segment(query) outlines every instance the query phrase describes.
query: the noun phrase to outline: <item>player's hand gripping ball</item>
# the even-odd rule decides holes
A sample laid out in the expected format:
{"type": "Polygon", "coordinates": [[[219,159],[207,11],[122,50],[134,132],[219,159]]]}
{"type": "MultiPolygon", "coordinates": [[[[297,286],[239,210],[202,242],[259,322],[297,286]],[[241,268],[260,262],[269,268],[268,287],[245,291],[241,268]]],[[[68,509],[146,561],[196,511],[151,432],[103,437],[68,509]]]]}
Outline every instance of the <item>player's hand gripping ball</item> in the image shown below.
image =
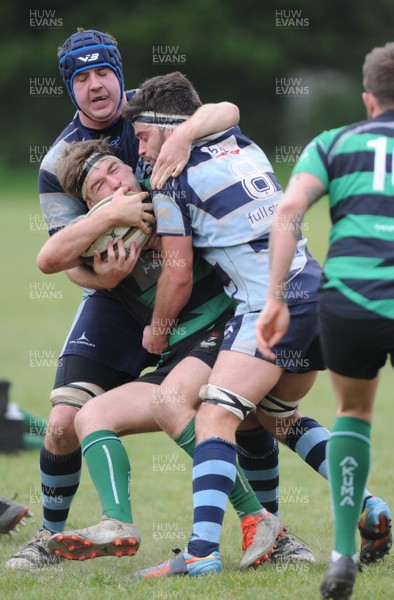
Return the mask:
{"type": "MultiPolygon", "coordinates": [[[[99,250],[102,261],[107,259],[107,249],[108,243],[112,240],[115,253],[117,257],[117,243],[119,239],[123,239],[126,252],[128,251],[132,242],[135,242],[137,248],[143,247],[150,235],[145,233],[135,226],[117,226],[112,228],[102,235],[94,242],[93,242],[81,256],[84,263],[91,266],[94,260],[94,251],[99,250]]],[[[85,218],[89,218],[89,216],[98,211],[112,201],[112,195],[97,203],[86,215],[85,218]]],[[[145,222],[151,230],[153,228],[151,223],[145,222]]],[[[150,203],[150,198],[145,201],[150,203]]]]}

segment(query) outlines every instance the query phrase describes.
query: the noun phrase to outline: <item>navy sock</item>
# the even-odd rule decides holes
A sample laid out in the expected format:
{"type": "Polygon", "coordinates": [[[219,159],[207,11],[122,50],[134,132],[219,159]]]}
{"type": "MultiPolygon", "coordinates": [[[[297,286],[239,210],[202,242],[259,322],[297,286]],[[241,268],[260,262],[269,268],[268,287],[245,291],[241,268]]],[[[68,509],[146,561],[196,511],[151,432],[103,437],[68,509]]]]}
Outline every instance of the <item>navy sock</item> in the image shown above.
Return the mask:
{"type": "Polygon", "coordinates": [[[238,461],[259,501],[265,509],[276,515],[278,514],[279,478],[279,446],[277,440],[262,427],[256,430],[237,432],[236,436],[238,456],[238,461]]]}
{"type": "Polygon", "coordinates": [[[289,430],[286,437],[286,443],[289,448],[295,452],[310,466],[328,480],[328,465],[326,457],[326,448],[329,437],[329,431],[312,418],[306,417],[300,417],[292,426],[289,430]]]}
{"type": "Polygon", "coordinates": [[[44,517],[43,526],[47,529],[53,532],[60,532],[64,531],[70,508],[73,499],[78,489],[81,475],[82,456],[80,448],[73,453],[66,455],[57,455],[50,452],[42,445],[40,456],[40,464],[43,510],[44,517]]]}

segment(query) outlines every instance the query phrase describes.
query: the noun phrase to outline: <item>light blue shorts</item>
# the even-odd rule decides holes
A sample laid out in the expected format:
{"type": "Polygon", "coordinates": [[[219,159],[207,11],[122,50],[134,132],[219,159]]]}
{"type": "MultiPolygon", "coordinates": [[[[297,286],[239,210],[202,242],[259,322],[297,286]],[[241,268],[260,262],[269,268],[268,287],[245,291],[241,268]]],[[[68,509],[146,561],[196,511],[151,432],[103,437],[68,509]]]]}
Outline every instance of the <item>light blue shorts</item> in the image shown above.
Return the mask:
{"type": "Polygon", "coordinates": [[[325,369],[320,347],[317,314],[317,301],[289,306],[291,318],[289,329],[284,337],[273,349],[276,355],[276,360],[269,360],[263,357],[256,345],[256,324],[260,311],[235,316],[227,322],[223,341],[220,349],[236,351],[256,357],[276,365],[288,372],[299,373],[325,369]]]}

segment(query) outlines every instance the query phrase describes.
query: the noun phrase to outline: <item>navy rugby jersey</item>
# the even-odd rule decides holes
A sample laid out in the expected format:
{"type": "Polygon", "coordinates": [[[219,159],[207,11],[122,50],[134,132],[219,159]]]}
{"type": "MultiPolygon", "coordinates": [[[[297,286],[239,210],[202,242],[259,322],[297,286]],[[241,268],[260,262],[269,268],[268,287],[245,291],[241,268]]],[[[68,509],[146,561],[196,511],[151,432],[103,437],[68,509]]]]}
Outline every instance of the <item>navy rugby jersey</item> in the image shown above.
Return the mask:
{"type": "MultiPolygon", "coordinates": [[[[76,218],[86,213],[88,209],[82,200],[65,194],[56,176],[56,164],[66,145],[75,142],[109,136],[111,145],[116,149],[116,155],[127,164],[133,167],[137,177],[144,177],[148,174],[143,169],[150,169],[138,158],[138,141],[135,136],[133,127],[120,116],[114,124],[104,130],[94,130],[84,127],[77,112],[72,121],[63,131],[51,147],[41,163],[39,173],[39,189],[41,208],[47,224],[49,234],[51,235],[62,228],[76,218]]],[[[127,100],[131,99],[137,90],[126,91],[127,100]]]]}
{"type": "Polygon", "coordinates": [[[328,254],[323,267],[323,279],[320,293],[328,307],[333,306],[343,313],[355,316],[359,313],[365,316],[365,309],[374,314],[394,319],[394,110],[389,110],[373,119],[324,132],[315,138],[305,149],[292,173],[307,172],[319,178],[329,196],[330,210],[332,224],[328,254]]]}
{"type": "MultiPolygon", "coordinates": [[[[178,178],[170,180],[163,189],[153,194],[158,235],[193,236],[193,245],[201,250],[203,256],[217,270],[228,295],[237,302],[236,314],[260,310],[264,305],[266,299],[269,269],[268,240],[273,218],[283,194],[265,154],[255,143],[243,135],[237,126],[226,131],[197,140],[194,144],[188,165],[178,178]]],[[[316,290],[321,272],[320,267],[307,250],[305,237],[299,239],[286,288],[288,304],[299,304],[316,300],[316,290]]]]}

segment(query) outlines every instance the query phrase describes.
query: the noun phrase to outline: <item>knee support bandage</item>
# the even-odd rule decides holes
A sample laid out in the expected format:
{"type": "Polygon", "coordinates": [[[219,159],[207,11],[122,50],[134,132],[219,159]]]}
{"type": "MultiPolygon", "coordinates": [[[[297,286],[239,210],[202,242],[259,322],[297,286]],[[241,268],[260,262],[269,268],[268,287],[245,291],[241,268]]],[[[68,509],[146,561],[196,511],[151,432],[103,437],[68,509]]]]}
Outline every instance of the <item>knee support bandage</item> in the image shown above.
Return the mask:
{"type": "Polygon", "coordinates": [[[258,403],[257,408],[261,410],[265,414],[271,417],[276,418],[284,418],[292,416],[298,407],[298,401],[290,402],[284,402],[273,396],[268,394],[258,403]]]}
{"type": "Polygon", "coordinates": [[[199,395],[202,401],[211,404],[215,404],[220,406],[231,412],[242,421],[256,407],[253,403],[239,395],[224,388],[219,387],[213,384],[206,384],[201,387],[199,395]]]}
{"type": "Polygon", "coordinates": [[[73,382],[61,387],[53,389],[50,396],[50,400],[53,406],[60,405],[68,405],[77,408],[82,408],[85,403],[92,398],[103,393],[105,390],[98,385],[88,382],[73,382]]]}

